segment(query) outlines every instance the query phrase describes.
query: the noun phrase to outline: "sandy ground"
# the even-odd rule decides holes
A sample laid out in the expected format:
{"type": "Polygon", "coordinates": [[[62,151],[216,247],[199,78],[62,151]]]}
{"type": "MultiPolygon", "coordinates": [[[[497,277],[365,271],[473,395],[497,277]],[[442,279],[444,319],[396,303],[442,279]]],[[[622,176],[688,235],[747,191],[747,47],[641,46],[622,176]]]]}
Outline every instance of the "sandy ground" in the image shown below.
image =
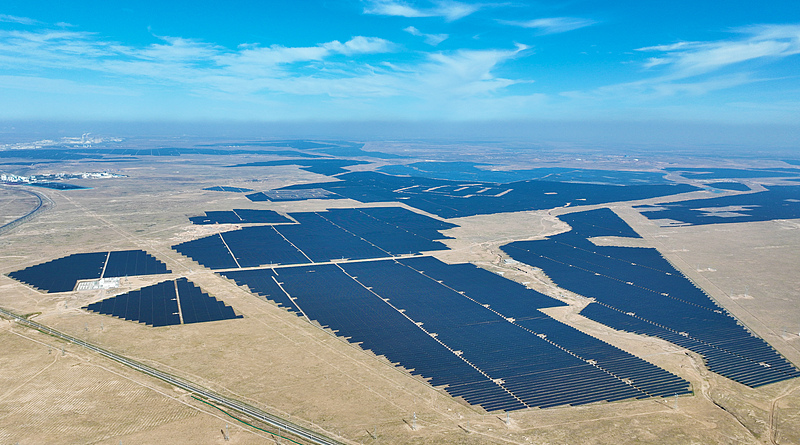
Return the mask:
{"type": "MultiPolygon", "coordinates": [[[[236,180],[216,157],[190,162],[181,158],[128,167],[127,178],[104,182],[102,191],[43,191],[57,203],[56,207],[0,238],[0,274],[73,253],[141,248],[163,260],[174,273],[127,280],[120,289],[45,295],[0,275],[0,306],[25,314],[38,313],[37,321],[232,396],[347,443],[475,443],[677,443],[800,443],[800,382],[790,381],[752,390],[706,371],[699,357],[663,341],[615,331],[577,315],[586,300],[554,286],[541,271],[504,263],[499,246],[512,240],[533,239],[568,230],[555,216],[571,209],[462,218],[451,221],[461,226],[445,232],[452,251],[434,254],[447,262],[470,261],[567,302],[570,306],[547,311],[549,315],[692,381],[695,396],[513,412],[508,418],[469,406],[392,364],[246,291],[171,250],[169,246],[222,228],[192,226],[185,218],[209,210],[240,208],[272,209],[283,213],[356,205],[347,200],[288,203],[250,203],[242,194],[202,191],[203,186],[228,185],[264,190],[299,181],[315,181],[321,177],[289,167],[235,169],[236,180]],[[86,312],[78,307],[124,291],[183,275],[244,315],[244,319],[157,328],[86,312]]],[[[272,439],[234,422],[164,385],[66,344],[64,356],[56,340],[3,322],[0,336],[0,443],[224,443],[222,428],[228,423],[232,443],[272,443],[272,439]]],[[[613,208],[645,238],[636,242],[657,248],[675,265],[757,333],[798,364],[798,283],[793,269],[800,259],[798,221],[698,227],[661,228],[624,204],[613,208]]],[[[597,243],[621,243],[611,238],[597,243]]]]}

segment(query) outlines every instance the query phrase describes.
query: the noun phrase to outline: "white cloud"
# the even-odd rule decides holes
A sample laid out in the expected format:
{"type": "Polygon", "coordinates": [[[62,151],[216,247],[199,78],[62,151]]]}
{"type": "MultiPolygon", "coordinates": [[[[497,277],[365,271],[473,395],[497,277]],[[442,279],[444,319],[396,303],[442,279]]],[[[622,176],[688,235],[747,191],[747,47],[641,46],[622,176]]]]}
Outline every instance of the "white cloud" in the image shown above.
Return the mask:
{"type": "MultiPolygon", "coordinates": [[[[472,98],[486,100],[503,95],[502,89],[521,81],[496,76],[495,70],[507,60],[516,57],[527,48],[523,44],[512,50],[464,50],[429,53],[413,53],[413,57],[401,56],[397,60],[381,60],[375,64],[371,54],[386,54],[399,48],[393,42],[376,37],[356,36],[344,42],[336,40],[305,47],[265,46],[249,43],[232,49],[196,40],[174,37],[159,37],[160,42],[141,47],[101,39],[95,34],[66,30],[41,30],[37,32],[0,31],[0,64],[7,75],[15,76],[10,86],[28,89],[36,87],[38,78],[51,79],[41,82],[42,88],[52,90],[61,84],[75,91],[91,91],[93,81],[134,93],[170,89],[172,94],[255,103],[280,97],[290,103],[311,96],[324,96],[355,102],[389,98],[444,107],[467,102],[472,98]]],[[[406,31],[427,36],[415,29],[406,31]]],[[[107,93],[121,93],[111,87],[107,93]]]]}
{"type": "Polygon", "coordinates": [[[364,9],[364,13],[368,14],[394,16],[415,18],[420,17],[442,17],[449,21],[454,21],[472,14],[483,8],[486,5],[480,4],[471,4],[449,0],[440,1],[434,2],[432,6],[425,8],[417,7],[407,2],[396,0],[369,0],[364,9]]]}
{"type": "Polygon", "coordinates": [[[535,29],[539,30],[542,34],[548,34],[561,33],[574,30],[592,25],[597,23],[596,21],[582,18],[566,17],[555,17],[551,18],[543,18],[524,21],[499,21],[508,25],[535,29]]]}
{"type": "Polygon", "coordinates": [[[36,20],[29,18],[10,15],[4,14],[0,14],[0,22],[15,23],[25,25],[33,25],[41,23],[36,20]]]}
{"type": "Polygon", "coordinates": [[[757,25],[733,30],[736,38],[708,42],[688,41],[644,47],[635,50],[644,53],[658,53],[653,57],[648,57],[641,64],[646,72],[658,72],[654,77],[601,87],[591,91],[570,91],[561,94],[566,97],[584,100],[642,101],[659,100],[673,96],[702,96],[712,92],[760,82],[767,82],[774,76],[758,75],[764,64],[746,64],[751,61],[767,62],[782,59],[800,54],[800,25],[757,25]]]}
{"type": "Polygon", "coordinates": [[[331,51],[347,55],[357,54],[378,53],[392,52],[396,46],[391,42],[382,38],[357,36],[342,44],[337,40],[321,45],[322,47],[331,51]]]}
{"type": "Polygon", "coordinates": [[[436,46],[443,41],[450,37],[448,34],[429,34],[423,33],[413,26],[409,26],[403,29],[406,32],[414,36],[423,37],[426,43],[432,46],[436,46]]]}
{"type": "Polygon", "coordinates": [[[645,63],[645,68],[651,68],[655,66],[666,66],[673,71],[668,75],[674,78],[684,78],[712,72],[731,65],[762,58],[783,58],[800,53],[800,25],[758,25],[734,30],[745,38],[724,40],[709,42],[679,42],[674,44],[653,46],[637,49],[643,52],[660,52],[665,54],[658,57],[648,59],[645,63]]]}

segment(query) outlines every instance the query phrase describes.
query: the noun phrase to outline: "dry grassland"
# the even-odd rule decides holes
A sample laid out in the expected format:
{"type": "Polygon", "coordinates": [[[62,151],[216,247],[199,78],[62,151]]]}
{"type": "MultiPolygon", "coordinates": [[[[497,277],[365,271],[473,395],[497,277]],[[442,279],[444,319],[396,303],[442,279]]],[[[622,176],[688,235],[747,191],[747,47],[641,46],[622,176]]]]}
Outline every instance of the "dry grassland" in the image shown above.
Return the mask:
{"type": "MultiPolygon", "coordinates": [[[[449,251],[435,255],[448,262],[471,261],[571,304],[547,312],[551,316],[692,381],[695,396],[513,412],[510,419],[469,406],[392,364],[254,295],[169,249],[174,244],[227,228],[192,226],[186,218],[204,211],[237,208],[273,209],[280,212],[321,210],[327,207],[361,205],[350,201],[314,201],[298,203],[251,203],[242,194],[202,191],[203,186],[228,185],[263,190],[321,177],[289,167],[221,169],[217,158],[202,158],[189,162],[183,157],[146,164],[133,164],[123,172],[131,177],[95,184],[95,190],[65,192],[45,190],[58,206],[0,238],[0,274],[70,254],[103,250],[144,249],[166,263],[172,274],[124,280],[122,289],[46,295],[0,275],[0,306],[22,314],[41,312],[36,321],[192,381],[348,443],[484,444],[769,443],[772,434],[780,444],[799,443],[800,382],[785,382],[753,390],[706,371],[699,357],[660,340],[615,331],[577,315],[586,300],[554,286],[541,271],[503,262],[499,246],[511,240],[532,239],[568,230],[554,215],[560,212],[527,212],[452,220],[461,227],[447,231],[449,251]],[[80,307],[108,296],[182,275],[244,315],[244,319],[157,328],[82,311],[80,307]],[[415,413],[417,429],[411,429],[415,413]]],[[[69,345],[63,357],[55,339],[2,322],[0,338],[0,443],[273,443],[166,386],[69,345]],[[220,429],[230,422],[231,442],[224,442],[220,429]]],[[[729,228],[723,233],[712,227],[660,229],[626,206],[614,209],[682,271],[705,288],[711,286],[710,294],[796,363],[800,362],[793,338],[778,339],[782,324],[797,330],[798,287],[786,264],[797,264],[800,254],[796,222],[775,222],[729,228]],[[746,284],[752,299],[727,299],[714,288],[742,293],[746,284]],[[730,236],[742,241],[739,247],[719,241],[730,236]]]]}

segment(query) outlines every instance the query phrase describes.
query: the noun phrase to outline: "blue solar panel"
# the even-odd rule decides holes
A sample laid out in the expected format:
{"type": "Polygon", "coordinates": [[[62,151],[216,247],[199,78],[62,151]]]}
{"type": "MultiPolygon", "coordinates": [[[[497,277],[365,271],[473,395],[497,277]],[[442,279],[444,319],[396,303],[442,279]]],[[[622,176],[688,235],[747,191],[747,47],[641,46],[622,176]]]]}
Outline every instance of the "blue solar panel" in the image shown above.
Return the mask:
{"type": "Polygon", "coordinates": [[[145,324],[156,327],[180,324],[174,281],[165,281],[160,283],[103,300],[83,307],[87,310],[145,324]]]}
{"type": "Polygon", "coordinates": [[[447,265],[432,258],[408,258],[400,260],[372,261],[228,272],[222,274],[266,297],[333,330],[339,335],[426,378],[434,385],[443,385],[449,393],[490,410],[589,403],[596,401],[690,393],[688,382],[629,354],[552,320],[536,309],[564,304],[498,276],[470,265],[447,265]],[[509,314],[498,312],[499,307],[524,316],[524,322],[511,323],[509,314]],[[612,373],[612,369],[635,382],[630,385],[612,373]]]}
{"type": "Polygon", "coordinates": [[[614,328],[659,337],[702,354],[706,360],[710,370],[747,385],[754,386],[800,376],[800,372],[766,343],[745,330],[739,323],[678,271],[654,249],[596,246],[585,238],[609,233],[609,226],[614,233],[626,233],[619,227],[625,222],[617,217],[615,223],[608,212],[591,211],[563,216],[576,230],[538,241],[515,242],[501,247],[505,252],[520,261],[540,268],[559,286],[596,300],[599,304],[591,304],[582,311],[583,315],[614,328]],[[592,223],[594,215],[600,220],[596,225],[592,223]]]}
{"type": "Polygon", "coordinates": [[[171,247],[178,252],[211,269],[216,269],[237,268],[237,263],[231,255],[225,243],[220,235],[216,234],[195,240],[186,242],[171,247]]]}
{"type": "Polygon", "coordinates": [[[232,308],[205,293],[201,289],[185,278],[175,279],[162,282],[87,305],[83,309],[128,320],[142,323],[155,327],[175,325],[181,324],[181,315],[185,324],[238,318],[242,315],[236,315],[232,308]]]}
{"type": "Polygon", "coordinates": [[[168,273],[170,272],[163,263],[152,256],[141,250],[101,252],[75,254],[9,273],[9,277],[25,283],[45,292],[51,293],[72,291],[79,280],[98,279],[102,277],[114,277],[168,273]]]}
{"type": "Polygon", "coordinates": [[[184,324],[242,318],[241,314],[237,316],[231,307],[202,291],[201,289],[185,278],[180,278],[176,281],[183,320],[184,324]]]}
{"type": "Polygon", "coordinates": [[[170,273],[165,264],[146,252],[141,250],[130,250],[126,251],[111,251],[103,275],[104,278],[113,277],[119,277],[145,275],[170,273]]]}
{"type": "Polygon", "coordinates": [[[293,312],[299,312],[294,303],[279,286],[278,281],[279,276],[268,269],[252,269],[250,270],[243,270],[219,272],[220,275],[235,281],[237,285],[243,286],[247,286],[251,293],[260,295],[286,309],[293,312]]]}
{"type": "Polygon", "coordinates": [[[236,209],[228,211],[206,211],[204,216],[190,217],[189,220],[194,224],[202,225],[213,224],[268,224],[291,223],[292,221],[274,211],[270,210],[242,209],[236,209]]]}

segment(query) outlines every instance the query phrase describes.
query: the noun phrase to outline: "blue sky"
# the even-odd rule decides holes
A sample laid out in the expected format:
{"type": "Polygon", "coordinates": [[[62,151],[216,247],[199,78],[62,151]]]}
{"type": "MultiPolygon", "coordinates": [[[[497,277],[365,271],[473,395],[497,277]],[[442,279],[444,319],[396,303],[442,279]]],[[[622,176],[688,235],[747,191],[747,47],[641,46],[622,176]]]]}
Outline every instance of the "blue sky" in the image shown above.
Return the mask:
{"type": "Polygon", "coordinates": [[[0,106],[0,119],[154,120],[333,121],[403,120],[407,121],[588,120],[798,124],[800,115],[800,2],[777,0],[768,3],[717,1],[512,1],[508,2],[359,0],[279,2],[225,1],[11,1],[0,2],[0,106]]]}

